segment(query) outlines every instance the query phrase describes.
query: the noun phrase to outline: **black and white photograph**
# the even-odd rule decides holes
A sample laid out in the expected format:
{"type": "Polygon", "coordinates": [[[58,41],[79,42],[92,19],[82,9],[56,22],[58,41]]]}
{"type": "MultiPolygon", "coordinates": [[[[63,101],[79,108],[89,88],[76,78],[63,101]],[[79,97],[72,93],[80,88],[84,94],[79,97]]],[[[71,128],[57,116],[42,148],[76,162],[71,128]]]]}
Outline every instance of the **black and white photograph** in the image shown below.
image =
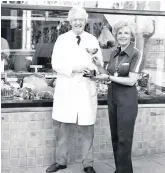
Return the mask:
{"type": "Polygon", "coordinates": [[[165,0],[70,0],[53,0],[47,1],[40,0],[18,1],[1,1],[1,131],[1,173],[8,173],[136,173],[165,173],[165,0]]]}

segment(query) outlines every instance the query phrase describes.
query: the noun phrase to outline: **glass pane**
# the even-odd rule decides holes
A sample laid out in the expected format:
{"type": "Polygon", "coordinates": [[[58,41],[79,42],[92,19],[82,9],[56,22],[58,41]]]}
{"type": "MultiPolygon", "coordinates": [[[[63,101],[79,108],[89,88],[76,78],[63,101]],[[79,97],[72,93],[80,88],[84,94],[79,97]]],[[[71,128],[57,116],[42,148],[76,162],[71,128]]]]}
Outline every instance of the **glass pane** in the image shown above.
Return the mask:
{"type": "MultiPolygon", "coordinates": [[[[5,39],[0,39],[3,44],[1,56],[7,59],[4,63],[5,70],[10,71],[18,72],[22,71],[27,72],[32,72],[35,70],[29,66],[32,65],[42,65],[42,68],[39,68],[38,72],[52,72],[51,61],[51,57],[54,44],[56,41],[58,36],[70,30],[71,28],[69,23],[67,20],[67,12],[63,11],[26,10],[4,9],[2,7],[1,14],[1,36],[5,39]]],[[[103,54],[104,66],[106,66],[109,60],[109,55],[116,45],[114,37],[112,33],[114,25],[122,19],[127,21],[136,23],[137,28],[135,41],[133,40],[135,47],[141,51],[142,59],[140,68],[141,70],[141,80],[139,80],[137,87],[139,91],[139,98],[146,98],[165,97],[165,22],[165,16],[150,16],[128,15],[117,15],[109,14],[89,13],[89,20],[85,27],[85,31],[95,35],[99,42],[103,54]]],[[[139,5],[138,9],[142,9],[142,4],[137,4],[139,5]]]]}

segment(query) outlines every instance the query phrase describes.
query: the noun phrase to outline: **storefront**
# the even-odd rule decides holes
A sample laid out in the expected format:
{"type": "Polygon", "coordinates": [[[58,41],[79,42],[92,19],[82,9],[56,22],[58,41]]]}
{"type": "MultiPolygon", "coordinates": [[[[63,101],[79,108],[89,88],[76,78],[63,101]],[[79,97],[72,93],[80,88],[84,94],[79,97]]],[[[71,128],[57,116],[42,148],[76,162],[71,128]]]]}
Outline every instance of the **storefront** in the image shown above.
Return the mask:
{"type": "MultiPolygon", "coordinates": [[[[52,98],[55,85],[56,73],[52,70],[51,63],[51,56],[53,47],[56,40],[59,35],[69,30],[70,28],[67,18],[67,13],[70,7],[58,6],[40,6],[24,4],[1,4],[1,37],[3,37],[3,43],[8,43],[8,46],[1,48],[2,52],[4,72],[1,73],[1,95],[2,139],[2,168],[7,169],[11,167],[43,166],[51,164],[54,161],[55,147],[56,123],[52,121],[51,115],[53,99],[52,98]]],[[[135,46],[141,50],[143,58],[141,65],[141,78],[137,85],[139,93],[139,110],[138,117],[136,122],[133,149],[133,155],[135,156],[165,152],[165,70],[165,11],[160,11],[161,5],[157,3],[159,10],[152,10],[154,5],[150,4],[152,8],[149,11],[145,10],[141,11],[142,5],[138,3],[137,10],[94,8],[85,8],[89,14],[88,23],[85,28],[86,31],[91,33],[97,37],[102,50],[105,67],[109,59],[109,55],[112,50],[115,43],[112,33],[112,29],[115,23],[123,18],[130,21],[137,23],[137,36],[135,42],[135,46]]],[[[111,144],[106,100],[107,86],[98,82],[98,114],[95,126],[94,150],[94,160],[112,158],[112,148],[111,144]]],[[[70,162],[79,161],[81,157],[81,138],[72,139],[68,158],[70,162]]]]}

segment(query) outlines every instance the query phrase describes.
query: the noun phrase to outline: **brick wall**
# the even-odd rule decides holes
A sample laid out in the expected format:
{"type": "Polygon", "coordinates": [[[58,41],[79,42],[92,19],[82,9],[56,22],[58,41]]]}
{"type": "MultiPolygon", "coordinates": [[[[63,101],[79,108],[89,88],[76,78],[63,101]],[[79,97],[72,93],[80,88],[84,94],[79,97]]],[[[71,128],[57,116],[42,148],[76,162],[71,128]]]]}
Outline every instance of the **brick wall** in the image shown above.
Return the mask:
{"type": "MultiPolygon", "coordinates": [[[[51,117],[51,108],[21,108],[9,109],[2,109],[1,119],[2,118],[1,148],[2,168],[3,170],[7,170],[11,168],[23,167],[21,168],[34,167],[47,166],[54,162],[55,158],[55,152],[57,128],[57,122],[53,121],[51,117]]],[[[133,156],[138,156],[158,153],[165,152],[165,105],[157,105],[157,107],[150,107],[154,105],[139,105],[139,113],[136,121],[133,145],[133,156]]],[[[94,160],[104,160],[113,157],[110,133],[108,115],[107,110],[107,106],[99,106],[97,118],[95,125],[95,133],[93,150],[93,154],[94,160]]],[[[68,158],[69,163],[75,162],[79,162],[82,156],[81,153],[81,138],[77,134],[78,128],[74,128],[76,129],[71,134],[68,158]]]]}
{"type": "Polygon", "coordinates": [[[165,152],[165,105],[140,105],[138,115],[136,120],[134,136],[133,148],[133,152],[132,155],[134,156],[149,155],[154,154],[161,153],[165,152]]]}

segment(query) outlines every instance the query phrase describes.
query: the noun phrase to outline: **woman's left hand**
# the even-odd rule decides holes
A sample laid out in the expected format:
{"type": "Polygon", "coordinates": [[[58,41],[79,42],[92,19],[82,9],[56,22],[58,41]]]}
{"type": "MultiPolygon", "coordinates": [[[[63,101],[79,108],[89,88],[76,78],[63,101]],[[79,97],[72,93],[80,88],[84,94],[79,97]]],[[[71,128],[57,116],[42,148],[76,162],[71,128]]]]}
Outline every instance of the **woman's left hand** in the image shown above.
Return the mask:
{"type": "Polygon", "coordinates": [[[92,79],[97,80],[105,81],[109,81],[110,79],[109,80],[109,75],[105,74],[99,74],[101,75],[97,75],[93,77],[92,78],[92,79]]]}
{"type": "Polygon", "coordinates": [[[92,58],[93,63],[97,66],[101,66],[101,63],[98,57],[94,56],[92,58]]]}

